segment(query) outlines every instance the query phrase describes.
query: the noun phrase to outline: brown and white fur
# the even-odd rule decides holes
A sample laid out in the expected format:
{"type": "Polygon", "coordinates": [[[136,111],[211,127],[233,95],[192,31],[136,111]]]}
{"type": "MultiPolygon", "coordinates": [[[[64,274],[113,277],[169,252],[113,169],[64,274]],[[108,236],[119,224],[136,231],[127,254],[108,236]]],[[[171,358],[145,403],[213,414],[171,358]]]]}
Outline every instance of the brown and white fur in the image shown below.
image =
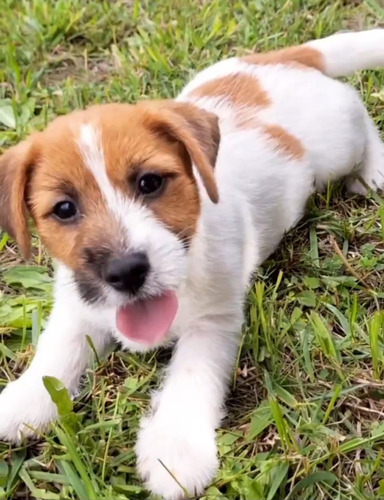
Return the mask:
{"type": "Polygon", "coordinates": [[[218,466],[215,431],[221,420],[225,395],[239,345],[245,293],[252,273],[276,247],[284,234],[302,217],[307,199],[317,189],[323,189],[330,180],[346,177],[350,191],[363,193],[365,189],[353,176],[355,170],[371,189],[384,187],[384,145],[355,89],[331,78],[358,70],[384,66],[384,29],[363,32],[339,34],[285,50],[222,61],[200,73],[189,83],[175,101],[145,102],[135,105],[111,104],[92,107],[54,120],[48,128],[7,151],[0,159],[0,225],[16,239],[25,255],[29,255],[28,213],[32,218],[43,241],[57,263],[55,305],[30,367],[18,380],[11,382],[0,395],[0,439],[16,442],[53,422],[57,411],[43,385],[42,376],[57,376],[74,394],[92,355],[85,335],[90,335],[98,352],[113,338],[126,349],[143,350],[149,346],[129,339],[117,328],[116,314],[121,309],[171,292],[178,303],[178,312],[163,342],[176,339],[175,351],[161,388],[154,396],[150,414],[143,419],[137,442],[137,469],[151,491],[169,500],[184,497],[180,484],[192,494],[200,494],[214,477],[218,466]],[[144,281],[136,291],[118,290],[104,274],[112,259],[129,259],[138,252],[148,260],[144,281]],[[161,180],[161,189],[148,195],[140,191],[142,179],[148,173],[161,180]],[[69,220],[61,220],[54,211],[65,210],[76,208],[76,214],[69,220]]]}

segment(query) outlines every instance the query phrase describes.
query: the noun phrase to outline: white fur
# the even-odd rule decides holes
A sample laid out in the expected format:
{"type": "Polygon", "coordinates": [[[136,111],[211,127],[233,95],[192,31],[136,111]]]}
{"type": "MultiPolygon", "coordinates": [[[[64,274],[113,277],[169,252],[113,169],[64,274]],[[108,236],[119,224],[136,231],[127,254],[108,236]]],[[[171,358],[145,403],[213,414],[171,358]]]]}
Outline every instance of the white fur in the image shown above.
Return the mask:
{"type": "Polygon", "coordinates": [[[360,32],[338,33],[329,37],[309,42],[305,45],[315,48],[321,52],[325,60],[326,66],[325,71],[327,75],[333,77],[350,75],[359,70],[366,69],[373,69],[383,67],[384,62],[384,29],[378,28],[360,32]]]}
{"type": "MultiPolygon", "coordinates": [[[[183,91],[178,100],[189,101],[219,115],[221,142],[215,171],[220,193],[220,204],[212,204],[201,187],[202,212],[197,233],[192,243],[187,260],[183,258],[175,239],[147,210],[121,198],[110,186],[97,133],[89,128],[83,129],[80,143],[85,158],[111,208],[123,221],[129,243],[137,248],[144,246],[156,262],[157,278],[153,277],[153,286],[177,289],[180,306],[171,334],[179,339],[161,389],[155,394],[150,415],[143,420],[137,443],[138,469],[150,490],[168,500],[177,500],[184,496],[178,482],[192,494],[200,494],[213,478],[218,466],[215,442],[215,430],[221,419],[225,395],[239,344],[244,296],[251,273],[275,249],[284,233],[294,225],[303,214],[305,203],[315,187],[322,189],[329,180],[350,175],[355,167],[370,187],[384,187],[384,146],[357,93],[347,85],[332,80],[315,70],[303,70],[283,65],[254,66],[231,58],[203,71],[183,91]],[[234,124],[234,110],[228,100],[206,98],[195,101],[190,91],[205,81],[236,72],[244,72],[255,77],[271,98],[272,106],[254,111],[260,123],[277,124],[301,140],[306,152],[300,159],[287,156],[256,126],[251,130],[238,130],[234,124]]],[[[92,334],[96,347],[102,350],[110,331],[115,336],[113,296],[105,310],[88,306],[81,302],[75,289],[67,285],[72,281],[71,271],[62,267],[57,276],[56,304],[47,328],[41,338],[36,356],[29,370],[16,382],[11,383],[0,397],[0,437],[12,441],[18,440],[25,422],[41,428],[55,417],[55,409],[44,391],[41,381],[43,375],[57,375],[73,392],[89,359],[89,350],[84,339],[85,333],[92,334]]],[[[367,66],[384,65],[383,29],[368,33],[339,35],[310,43],[324,53],[327,72],[332,75],[367,66]]],[[[351,190],[362,191],[361,185],[350,179],[351,190]]],[[[124,347],[137,348],[125,342],[124,347]]]]}
{"type": "Polygon", "coordinates": [[[108,205],[116,214],[120,218],[124,215],[120,209],[120,204],[124,203],[124,199],[116,189],[112,185],[107,174],[104,153],[102,146],[101,130],[94,124],[85,124],[81,126],[80,137],[78,144],[86,166],[92,173],[108,205]]]}

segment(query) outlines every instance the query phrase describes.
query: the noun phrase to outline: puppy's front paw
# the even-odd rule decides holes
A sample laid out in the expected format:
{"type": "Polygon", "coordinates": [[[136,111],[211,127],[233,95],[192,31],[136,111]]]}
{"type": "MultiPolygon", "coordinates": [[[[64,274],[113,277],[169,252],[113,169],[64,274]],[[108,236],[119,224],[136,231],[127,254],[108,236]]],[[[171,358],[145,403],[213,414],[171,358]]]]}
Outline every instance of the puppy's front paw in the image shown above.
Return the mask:
{"type": "Polygon", "coordinates": [[[185,498],[185,494],[198,495],[202,493],[204,489],[213,479],[218,468],[218,462],[214,430],[201,421],[175,421],[172,417],[169,421],[154,417],[143,419],[136,447],[138,470],[148,489],[167,500],[179,500],[185,498]]]}
{"type": "Polygon", "coordinates": [[[0,394],[0,440],[9,442],[18,443],[25,437],[29,437],[45,429],[55,419],[57,414],[56,407],[51,400],[48,393],[40,380],[24,380],[22,378],[9,384],[0,394]]]}

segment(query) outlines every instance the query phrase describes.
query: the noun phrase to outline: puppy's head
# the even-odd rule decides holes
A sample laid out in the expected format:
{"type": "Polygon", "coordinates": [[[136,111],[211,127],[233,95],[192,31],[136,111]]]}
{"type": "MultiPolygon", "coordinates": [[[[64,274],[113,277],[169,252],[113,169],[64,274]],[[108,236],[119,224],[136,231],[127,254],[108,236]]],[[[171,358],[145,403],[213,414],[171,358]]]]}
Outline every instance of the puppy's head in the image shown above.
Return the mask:
{"type": "Polygon", "coordinates": [[[189,244],[196,230],[200,211],[200,197],[195,171],[213,203],[218,201],[218,195],[214,177],[214,168],[219,142],[219,133],[216,116],[186,103],[162,101],[133,105],[114,104],[97,106],[58,118],[52,122],[44,132],[33,134],[25,141],[7,151],[0,159],[0,226],[15,238],[24,254],[29,255],[28,213],[30,214],[44,243],[53,257],[71,269],[78,289],[84,300],[93,303],[98,302],[119,308],[142,301],[153,302],[158,309],[174,306],[172,295],[184,278],[189,244]],[[164,301],[156,304],[164,296],[164,301]]]}

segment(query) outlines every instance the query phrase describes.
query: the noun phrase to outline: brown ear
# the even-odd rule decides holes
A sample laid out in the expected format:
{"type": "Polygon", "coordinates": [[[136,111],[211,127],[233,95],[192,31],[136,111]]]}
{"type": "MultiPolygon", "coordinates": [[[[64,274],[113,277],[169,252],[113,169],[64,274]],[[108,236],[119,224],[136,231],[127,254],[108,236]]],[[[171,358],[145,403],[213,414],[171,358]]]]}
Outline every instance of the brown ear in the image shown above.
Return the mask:
{"type": "Polygon", "coordinates": [[[27,209],[25,199],[27,185],[28,173],[34,160],[33,146],[31,138],[11,148],[0,157],[0,227],[16,240],[21,251],[25,258],[29,258],[31,253],[30,238],[28,227],[28,220],[27,209]]]}
{"type": "Polygon", "coordinates": [[[218,123],[218,117],[214,114],[201,109],[189,103],[170,101],[160,101],[144,104],[150,109],[155,109],[158,111],[155,115],[151,115],[150,126],[156,130],[166,134],[183,144],[187,151],[202,180],[204,186],[211,200],[216,204],[219,200],[218,190],[214,174],[214,170],[220,141],[220,133],[218,123]]]}

